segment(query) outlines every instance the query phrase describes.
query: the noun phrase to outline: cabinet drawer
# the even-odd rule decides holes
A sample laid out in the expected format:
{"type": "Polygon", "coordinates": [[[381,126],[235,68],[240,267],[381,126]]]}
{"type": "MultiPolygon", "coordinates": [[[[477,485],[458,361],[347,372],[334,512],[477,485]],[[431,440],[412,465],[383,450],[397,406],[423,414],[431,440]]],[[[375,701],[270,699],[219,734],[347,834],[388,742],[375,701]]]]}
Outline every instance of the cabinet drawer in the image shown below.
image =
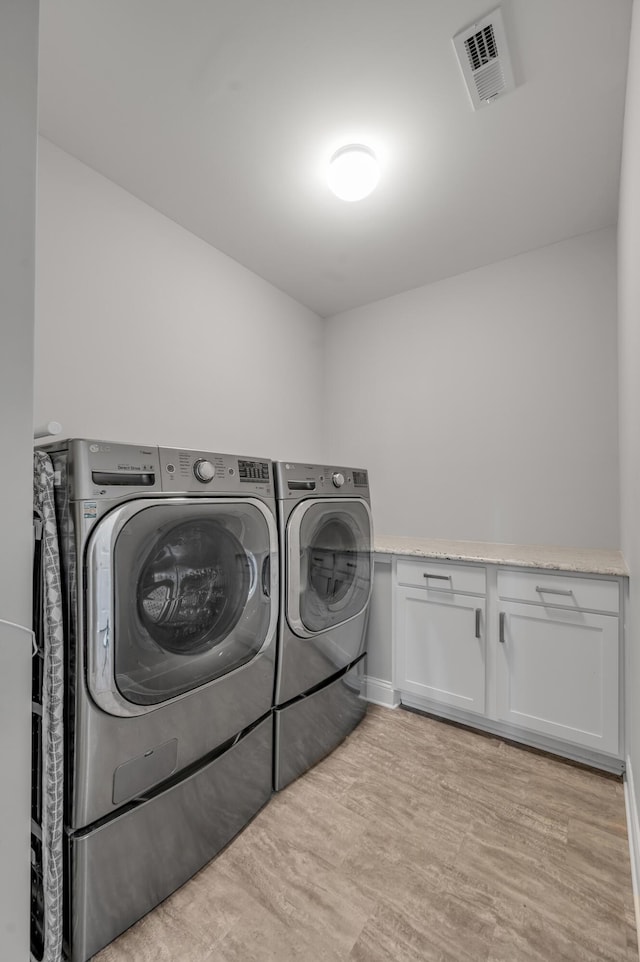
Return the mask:
{"type": "Polygon", "coordinates": [[[486,574],[483,566],[468,566],[425,561],[415,561],[397,560],[397,580],[399,584],[415,587],[427,588],[431,590],[460,592],[484,595],[486,591],[486,574]]]}
{"type": "Polygon", "coordinates": [[[501,600],[532,602],[546,606],[559,606],[599,611],[614,614],[619,613],[619,586],[617,582],[558,575],[541,570],[535,573],[511,570],[498,570],[498,595],[501,600]]]}

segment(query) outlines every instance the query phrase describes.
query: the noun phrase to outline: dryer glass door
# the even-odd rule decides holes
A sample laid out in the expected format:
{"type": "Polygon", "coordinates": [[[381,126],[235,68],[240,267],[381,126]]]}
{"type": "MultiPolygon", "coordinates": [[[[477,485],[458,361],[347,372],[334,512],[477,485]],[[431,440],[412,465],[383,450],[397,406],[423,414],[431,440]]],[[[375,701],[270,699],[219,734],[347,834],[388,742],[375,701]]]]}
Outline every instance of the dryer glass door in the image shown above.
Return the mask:
{"type": "Polygon", "coordinates": [[[349,620],[364,610],[370,597],[372,568],[371,517],[367,503],[359,499],[329,499],[303,501],[292,513],[288,524],[289,546],[288,612],[290,624],[303,634],[308,635],[323,631],[349,620]]]}
{"type": "MultiPolygon", "coordinates": [[[[114,626],[107,629],[105,644],[112,662],[112,679],[100,667],[100,639],[89,661],[96,691],[110,687],[114,699],[141,706],[156,706],[232,672],[254,659],[272,638],[277,614],[271,573],[277,547],[273,517],[259,501],[201,501],[176,499],[124,505],[102,521],[90,547],[87,576],[91,595],[109,593],[111,614],[101,620],[114,626]]],[[[100,602],[89,606],[100,622],[100,602]]]]}

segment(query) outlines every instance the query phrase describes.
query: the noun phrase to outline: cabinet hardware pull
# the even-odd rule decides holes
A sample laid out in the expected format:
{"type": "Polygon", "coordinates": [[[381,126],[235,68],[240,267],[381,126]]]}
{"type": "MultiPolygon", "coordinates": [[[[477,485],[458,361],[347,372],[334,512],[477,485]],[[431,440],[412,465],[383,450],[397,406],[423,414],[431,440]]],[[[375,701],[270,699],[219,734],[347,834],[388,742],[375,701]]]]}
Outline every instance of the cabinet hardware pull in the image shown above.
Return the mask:
{"type": "Polygon", "coordinates": [[[452,577],[451,575],[441,575],[428,573],[424,573],[423,577],[426,579],[432,579],[450,581],[452,577]]]}
{"type": "Polygon", "coordinates": [[[572,596],[574,592],[570,589],[558,589],[550,588],[542,586],[536,586],[535,590],[539,593],[545,593],[566,596],[572,596]]]}
{"type": "Polygon", "coordinates": [[[481,612],[481,608],[475,608],[475,635],[476,639],[480,639],[481,635],[480,632],[481,612]]]}
{"type": "Polygon", "coordinates": [[[500,612],[499,617],[499,642],[503,644],[505,643],[505,628],[506,612],[500,612]]]}

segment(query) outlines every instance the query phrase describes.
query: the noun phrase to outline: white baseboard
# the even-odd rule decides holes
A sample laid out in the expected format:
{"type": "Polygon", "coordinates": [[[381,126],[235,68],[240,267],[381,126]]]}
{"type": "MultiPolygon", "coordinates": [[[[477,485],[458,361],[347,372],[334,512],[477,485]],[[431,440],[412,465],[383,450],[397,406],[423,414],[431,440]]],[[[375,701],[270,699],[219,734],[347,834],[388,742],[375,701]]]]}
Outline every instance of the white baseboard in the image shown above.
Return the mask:
{"type": "Polygon", "coordinates": [[[636,929],[638,933],[638,941],[640,945],[640,891],[639,887],[640,879],[640,824],[638,814],[638,799],[635,792],[631,759],[627,756],[626,763],[626,772],[624,778],[625,803],[630,854],[636,925],[636,929]]]}
{"type": "Polygon", "coordinates": [[[394,689],[390,682],[369,676],[365,676],[365,697],[367,701],[385,707],[392,708],[396,708],[400,706],[400,693],[394,689]]]}

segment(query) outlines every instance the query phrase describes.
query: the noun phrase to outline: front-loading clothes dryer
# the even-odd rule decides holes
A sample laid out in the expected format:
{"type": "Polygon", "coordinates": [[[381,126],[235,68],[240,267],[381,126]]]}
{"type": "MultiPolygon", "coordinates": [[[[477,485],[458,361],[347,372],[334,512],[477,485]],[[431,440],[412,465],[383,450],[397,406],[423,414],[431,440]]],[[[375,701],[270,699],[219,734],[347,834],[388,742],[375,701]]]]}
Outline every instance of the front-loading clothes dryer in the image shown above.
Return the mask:
{"type": "Polygon", "coordinates": [[[278,606],[278,548],[272,463],[268,460],[185,450],[74,440],[46,445],[57,477],[57,509],[66,592],[68,685],[66,693],[65,780],[68,890],[66,941],[72,962],[83,962],[200,869],[268,800],[271,790],[273,694],[278,606]]]}
{"type": "Polygon", "coordinates": [[[335,747],[361,719],[367,706],[361,694],[364,672],[365,636],[373,574],[372,551],[373,534],[367,470],[322,465],[276,462],[275,469],[281,556],[281,611],[278,635],[278,659],[275,696],[274,786],[279,790],[335,747]]]}

